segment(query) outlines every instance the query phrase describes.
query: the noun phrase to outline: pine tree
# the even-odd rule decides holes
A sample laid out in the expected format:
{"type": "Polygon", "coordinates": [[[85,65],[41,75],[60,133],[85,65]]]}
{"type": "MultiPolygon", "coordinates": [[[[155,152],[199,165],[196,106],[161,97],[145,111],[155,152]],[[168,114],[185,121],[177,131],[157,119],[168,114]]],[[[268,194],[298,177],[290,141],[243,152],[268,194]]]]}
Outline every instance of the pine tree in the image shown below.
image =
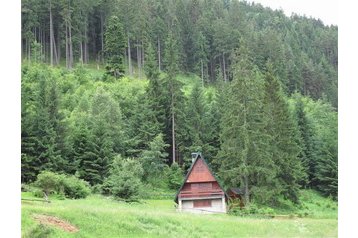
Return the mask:
{"type": "Polygon", "coordinates": [[[164,143],[163,136],[162,134],[158,134],[149,144],[149,148],[148,149],[143,151],[141,155],[142,163],[144,170],[144,180],[153,184],[154,185],[160,183],[159,179],[160,180],[163,178],[162,173],[163,170],[166,165],[168,153],[165,152],[166,147],[170,146],[169,145],[164,143]]]}
{"type": "Polygon", "coordinates": [[[124,73],[124,69],[123,54],[125,47],[124,32],[123,27],[118,17],[112,16],[109,20],[105,33],[105,49],[107,62],[106,69],[108,74],[112,75],[117,78],[123,77],[124,73]]]}
{"type": "Polygon", "coordinates": [[[150,44],[149,42],[148,47],[146,54],[146,57],[145,72],[148,79],[151,80],[158,79],[159,77],[159,71],[156,59],[155,60],[155,55],[154,50],[151,43],[150,44]]]}
{"type": "Polygon", "coordinates": [[[174,37],[173,33],[169,33],[166,43],[165,55],[164,60],[165,64],[165,68],[167,75],[164,80],[164,87],[169,91],[167,96],[169,104],[165,108],[167,117],[166,130],[168,132],[170,131],[170,134],[168,133],[167,138],[170,138],[171,146],[171,151],[172,163],[176,162],[178,157],[176,153],[177,140],[177,127],[180,122],[182,102],[183,102],[183,94],[181,90],[181,83],[175,78],[179,70],[178,65],[179,54],[177,47],[177,42],[174,37]]]}
{"type": "Polygon", "coordinates": [[[277,172],[277,168],[272,158],[268,152],[269,141],[265,131],[265,118],[263,114],[263,81],[260,75],[248,58],[244,57],[245,48],[241,47],[236,56],[236,61],[234,69],[234,78],[229,88],[227,88],[225,106],[221,120],[221,132],[220,137],[221,145],[218,157],[221,161],[220,172],[220,176],[225,182],[227,186],[242,187],[245,193],[245,201],[247,205],[252,197],[261,202],[269,201],[274,198],[277,194],[275,183],[275,177],[277,172]]]}
{"type": "Polygon", "coordinates": [[[313,137],[312,130],[311,126],[307,118],[306,114],[304,110],[304,105],[302,100],[302,96],[298,94],[296,95],[297,99],[296,100],[295,111],[299,133],[300,138],[299,138],[301,150],[299,156],[302,162],[304,169],[308,176],[307,184],[311,187],[314,182],[315,170],[316,158],[317,160],[316,154],[314,150],[315,146],[315,141],[313,137]]]}
{"type": "Polygon", "coordinates": [[[298,134],[297,128],[294,124],[288,109],[288,106],[284,98],[282,90],[279,82],[272,74],[272,66],[268,64],[265,79],[265,102],[266,118],[268,119],[267,132],[272,138],[270,151],[272,154],[272,158],[274,162],[278,167],[278,176],[283,195],[294,202],[298,202],[299,183],[305,180],[307,175],[305,173],[302,164],[302,162],[298,157],[300,149],[296,142],[298,134]]]}

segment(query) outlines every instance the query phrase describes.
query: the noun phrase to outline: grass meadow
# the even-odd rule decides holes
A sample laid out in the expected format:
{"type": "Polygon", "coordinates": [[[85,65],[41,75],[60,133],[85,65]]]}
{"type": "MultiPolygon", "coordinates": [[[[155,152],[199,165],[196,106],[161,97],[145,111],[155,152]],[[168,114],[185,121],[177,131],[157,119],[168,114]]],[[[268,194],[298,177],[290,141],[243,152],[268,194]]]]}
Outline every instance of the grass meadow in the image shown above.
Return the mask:
{"type": "MultiPolygon", "coordinates": [[[[307,238],[330,237],[338,237],[337,203],[322,197],[315,193],[303,191],[302,198],[306,200],[301,205],[307,213],[305,217],[289,216],[282,218],[269,218],[250,216],[235,216],[227,214],[212,214],[208,215],[181,213],[175,211],[175,203],[171,200],[143,200],[138,203],[127,203],[118,201],[98,195],[91,195],[85,199],[73,200],[68,199],[62,200],[52,198],[50,203],[22,200],[22,237],[26,238],[47,237],[94,237],[98,238],[125,237],[219,237],[303,237],[307,238]],[[77,232],[68,232],[63,230],[55,225],[44,225],[33,218],[37,215],[44,215],[53,216],[63,220],[78,228],[77,232]]],[[[23,193],[21,198],[31,198],[31,193],[23,193]]]]}

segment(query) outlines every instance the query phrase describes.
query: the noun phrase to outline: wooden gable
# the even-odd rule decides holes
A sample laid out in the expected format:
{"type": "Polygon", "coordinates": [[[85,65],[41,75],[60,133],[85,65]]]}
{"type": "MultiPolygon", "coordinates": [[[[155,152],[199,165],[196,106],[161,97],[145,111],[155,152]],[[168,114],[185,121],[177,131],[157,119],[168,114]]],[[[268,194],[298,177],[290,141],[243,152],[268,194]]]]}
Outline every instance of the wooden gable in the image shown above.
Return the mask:
{"type": "Polygon", "coordinates": [[[185,182],[187,183],[206,182],[212,182],[217,181],[211,173],[207,165],[201,157],[195,161],[195,163],[189,173],[185,182]]]}
{"type": "Polygon", "coordinates": [[[182,184],[177,193],[175,198],[175,202],[178,203],[178,198],[203,197],[219,196],[223,195],[227,198],[226,194],[215,177],[212,173],[208,165],[200,153],[195,157],[195,158],[182,184]]]}

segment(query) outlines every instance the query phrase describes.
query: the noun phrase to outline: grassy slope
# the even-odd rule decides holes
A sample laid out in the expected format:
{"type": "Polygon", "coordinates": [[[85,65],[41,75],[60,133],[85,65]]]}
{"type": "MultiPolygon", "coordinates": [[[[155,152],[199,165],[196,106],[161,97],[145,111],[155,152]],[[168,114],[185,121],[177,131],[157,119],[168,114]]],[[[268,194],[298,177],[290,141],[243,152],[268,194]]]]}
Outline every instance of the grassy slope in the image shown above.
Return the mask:
{"type": "MultiPolygon", "coordinates": [[[[47,230],[49,234],[43,237],[167,237],[316,237],[337,237],[337,209],[335,204],[311,192],[302,195],[309,197],[304,206],[311,206],[313,214],[306,218],[284,219],[266,219],[230,216],[226,214],[206,215],[179,213],[175,211],[174,202],[170,200],[145,200],[141,203],[129,204],[94,195],[86,199],[76,200],[53,200],[50,204],[38,202],[22,201],[22,229],[23,237],[41,237],[35,235],[36,231],[40,234],[47,230]],[[68,221],[80,229],[78,233],[68,233],[51,226],[42,231],[36,221],[32,219],[32,214],[41,214],[52,215],[68,221]]],[[[22,195],[28,197],[28,193],[22,195]]]]}

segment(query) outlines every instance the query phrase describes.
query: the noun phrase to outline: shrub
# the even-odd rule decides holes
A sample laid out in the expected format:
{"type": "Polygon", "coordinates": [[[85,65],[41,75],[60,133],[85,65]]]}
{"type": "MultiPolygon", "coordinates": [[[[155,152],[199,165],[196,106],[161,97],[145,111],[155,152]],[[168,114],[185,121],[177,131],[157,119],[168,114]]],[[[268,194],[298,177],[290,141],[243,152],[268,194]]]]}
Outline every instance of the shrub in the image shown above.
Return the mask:
{"type": "MultiPolygon", "coordinates": [[[[60,195],[60,199],[64,195],[69,198],[84,198],[90,194],[90,190],[89,185],[87,182],[72,175],[57,174],[53,172],[47,171],[43,171],[37,176],[37,180],[33,183],[49,196],[51,193],[55,194],[60,195]]],[[[42,196],[43,194],[40,195],[38,190],[34,196],[42,196]]]]}
{"type": "Polygon", "coordinates": [[[62,178],[58,174],[48,171],[44,171],[39,174],[38,174],[36,182],[35,180],[35,185],[42,189],[45,194],[46,192],[46,195],[50,195],[50,193],[57,192],[58,192],[59,189],[61,185],[61,180],[62,178]]]}
{"type": "Polygon", "coordinates": [[[67,176],[62,180],[64,189],[64,193],[66,197],[75,199],[84,198],[88,196],[91,192],[88,182],[85,181],[74,176],[67,176]]]}
{"type": "Polygon", "coordinates": [[[132,159],[123,159],[118,155],[114,160],[112,164],[112,168],[110,170],[110,175],[105,181],[102,187],[103,192],[108,192],[114,196],[118,199],[131,200],[136,200],[140,193],[140,189],[142,185],[141,179],[143,175],[143,170],[142,166],[138,160],[132,159]]]}
{"type": "Polygon", "coordinates": [[[173,163],[168,171],[169,174],[167,175],[168,179],[168,185],[170,189],[174,189],[175,190],[179,189],[183,181],[183,172],[179,165],[177,163],[173,163]]]}

